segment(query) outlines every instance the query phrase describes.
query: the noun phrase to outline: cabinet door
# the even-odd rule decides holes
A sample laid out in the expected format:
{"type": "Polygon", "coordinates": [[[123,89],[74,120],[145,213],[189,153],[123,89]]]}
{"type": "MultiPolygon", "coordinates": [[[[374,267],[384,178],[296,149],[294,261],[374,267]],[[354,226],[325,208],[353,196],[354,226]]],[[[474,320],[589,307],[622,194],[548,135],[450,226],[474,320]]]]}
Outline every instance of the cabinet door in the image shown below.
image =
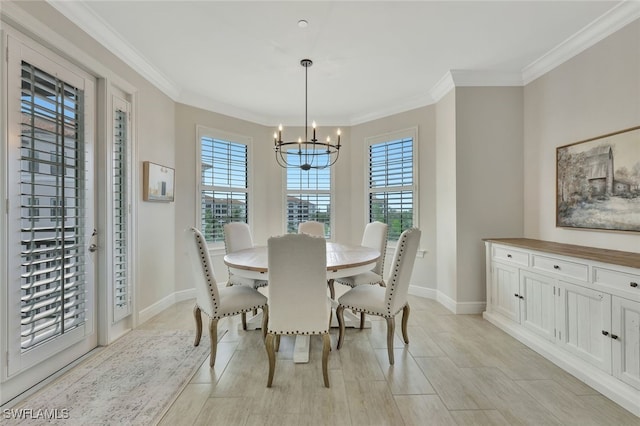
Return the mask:
{"type": "Polygon", "coordinates": [[[517,268],[496,262],[492,264],[492,311],[500,314],[514,321],[519,322],[520,318],[519,279],[519,272],[517,268]]]}
{"type": "Polygon", "coordinates": [[[613,372],[614,376],[637,389],[640,389],[640,303],[633,301],[617,297],[613,297],[612,304],[613,309],[611,336],[613,339],[612,343],[613,357],[613,372]]]}
{"type": "Polygon", "coordinates": [[[551,341],[555,341],[555,279],[526,271],[521,271],[520,276],[520,295],[524,297],[521,300],[521,324],[526,328],[551,341]]]}
{"type": "Polygon", "coordinates": [[[611,340],[610,336],[611,324],[611,295],[561,281],[557,285],[560,292],[557,314],[557,318],[561,322],[557,328],[558,334],[557,338],[560,345],[570,352],[610,374],[612,370],[611,361],[611,340]]]}

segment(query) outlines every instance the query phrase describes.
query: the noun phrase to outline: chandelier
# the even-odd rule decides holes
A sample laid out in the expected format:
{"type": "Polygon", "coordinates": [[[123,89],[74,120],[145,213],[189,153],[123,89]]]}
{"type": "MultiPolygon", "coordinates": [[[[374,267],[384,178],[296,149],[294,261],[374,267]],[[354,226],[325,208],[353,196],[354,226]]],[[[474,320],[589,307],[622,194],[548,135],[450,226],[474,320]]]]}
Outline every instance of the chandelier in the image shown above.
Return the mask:
{"type": "Polygon", "coordinates": [[[324,142],[320,141],[316,138],[316,125],[315,120],[312,124],[312,138],[308,139],[308,119],[307,114],[308,110],[307,81],[308,68],[314,63],[309,59],[303,59],[299,62],[305,69],[305,136],[303,141],[301,137],[297,141],[283,142],[282,135],[283,126],[279,125],[278,130],[274,135],[274,148],[277,163],[284,168],[299,168],[306,171],[313,169],[323,169],[332,165],[337,161],[339,154],[340,146],[340,129],[337,130],[337,143],[333,144],[329,135],[324,142]]]}

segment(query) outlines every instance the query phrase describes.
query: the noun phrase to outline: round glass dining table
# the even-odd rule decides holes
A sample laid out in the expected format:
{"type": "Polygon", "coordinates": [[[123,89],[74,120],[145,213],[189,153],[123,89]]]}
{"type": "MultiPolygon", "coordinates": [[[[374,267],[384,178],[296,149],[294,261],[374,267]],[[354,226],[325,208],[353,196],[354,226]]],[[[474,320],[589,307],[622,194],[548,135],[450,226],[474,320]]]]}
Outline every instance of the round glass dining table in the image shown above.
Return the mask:
{"type": "MultiPolygon", "coordinates": [[[[338,243],[327,242],[326,252],[327,270],[327,279],[332,279],[354,275],[371,270],[375,265],[381,254],[378,250],[362,246],[347,245],[338,243]]],[[[268,280],[268,250],[266,246],[258,246],[251,248],[237,251],[224,256],[224,262],[228,267],[231,273],[246,278],[268,280]]],[[[309,359],[309,335],[298,335],[296,339],[293,358],[295,363],[306,363],[309,359]]],[[[344,311],[345,327],[359,327],[360,318],[348,312],[344,311]]],[[[262,311],[247,321],[247,329],[256,329],[261,327],[262,311]]],[[[337,326],[334,315],[332,321],[332,326],[337,326]]],[[[365,328],[370,327],[370,321],[365,321],[365,328]]],[[[337,307],[337,302],[332,301],[333,307],[337,307]]]]}

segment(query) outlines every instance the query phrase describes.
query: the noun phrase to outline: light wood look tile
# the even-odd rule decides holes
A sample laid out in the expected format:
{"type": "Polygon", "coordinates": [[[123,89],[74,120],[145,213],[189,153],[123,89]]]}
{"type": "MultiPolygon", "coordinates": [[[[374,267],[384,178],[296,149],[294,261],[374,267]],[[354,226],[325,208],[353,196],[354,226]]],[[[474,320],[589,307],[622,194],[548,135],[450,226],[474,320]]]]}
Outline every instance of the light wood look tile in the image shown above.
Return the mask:
{"type": "MultiPolygon", "coordinates": [[[[253,402],[250,398],[238,397],[218,397],[216,398],[208,398],[195,421],[191,423],[195,426],[244,426],[249,418],[250,412],[247,408],[251,406],[253,402]]],[[[189,424],[180,422],[179,424],[189,424]]]]}
{"type": "Polygon", "coordinates": [[[487,398],[475,384],[469,382],[465,377],[460,368],[457,367],[451,359],[444,357],[434,357],[430,358],[416,358],[416,361],[448,409],[452,410],[469,409],[491,409],[495,407],[487,398]]]}
{"type": "Polygon", "coordinates": [[[394,399],[385,381],[355,380],[350,380],[345,382],[349,407],[351,418],[351,424],[356,425],[400,425],[404,424],[402,417],[394,399]]]}
{"type": "MultiPolygon", "coordinates": [[[[180,424],[194,424],[200,412],[209,398],[213,384],[206,384],[192,383],[187,385],[183,391],[172,405],[159,424],[159,426],[172,426],[180,424]]],[[[208,360],[206,364],[208,368],[208,360]]]]}
{"type": "Polygon", "coordinates": [[[589,399],[572,394],[559,384],[552,380],[524,380],[517,382],[520,386],[533,396],[537,401],[557,418],[563,425],[584,425],[613,424],[612,419],[602,409],[602,407],[597,407],[589,403],[589,399]]]}
{"type": "Polygon", "coordinates": [[[404,396],[395,396],[395,400],[400,412],[405,426],[439,425],[446,426],[453,426],[457,425],[456,421],[437,395],[408,395],[404,396]]]}
{"type": "MultiPolygon", "coordinates": [[[[398,326],[394,340],[395,366],[389,366],[386,348],[386,322],[378,317],[368,317],[372,324],[371,330],[348,329],[342,349],[336,350],[337,330],[332,329],[332,350],[329,356],[329,389],[323,387],[320,338],[312,337],[309,364],[293,364],[293,336],[283,336],[277,356],[273,387],[267,389],[268,361],[261,332],[239,330],[240,317],[220,320],[218,350],[215,368],[210,370],[207,358],[161,420],[161,425],[328,426],[479,425],[520,426],[559,425],[640,426],[640,418],[633,415],[489,323],[479,315],[454,315],[436,301],[410,296],[409,345],[403,344],[398,326]]],[[[193,330],[192,300],[176,304],[148,321],[141,327],[157,330],[193,330]]],[[[200,344],[209,345],[208,339],[205,333],[200,344]]],[[[347,289],[336,286],[338,295],[347,289]]]]}
{"type": "Polygon", "coordinates": [[[411,355],[405,349],[395,349],[394,354],[395,362],[393,366],[389,364],[387,349],[377,349],[375,352],[381,369],[389,386],[390,390],[393,395],[429,394],[435,394],[435,391],[411,355]]]}
{"type": "Polygon", "coordinates": [[[450,412],[457,425],[462,426],[512,426],[498,410],[454,410],[450,412]]]}

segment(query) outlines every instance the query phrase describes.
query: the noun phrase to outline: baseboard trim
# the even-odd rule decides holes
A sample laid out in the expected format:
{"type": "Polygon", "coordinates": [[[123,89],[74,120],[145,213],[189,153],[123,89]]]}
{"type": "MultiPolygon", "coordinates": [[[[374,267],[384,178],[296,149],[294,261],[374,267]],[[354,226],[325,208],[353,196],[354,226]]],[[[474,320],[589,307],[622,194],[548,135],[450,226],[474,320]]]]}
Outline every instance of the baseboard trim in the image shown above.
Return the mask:
{"type": "Polygon", "coordinates": [[[430,299],[437,301],[454,314],[480,314],[484,312],[486,308],[486,302],[457,302],[438,290],[410,284],[408,293],[413,295],[430,299]]]}
{"type": "Polygon", "coordinates": [[[161,312],[170,307],[176,303],[196,297],[195,289],[189,289],[172,293],[146,308],[142,309],[139,313],[138,318],[138,324],[142,324],[161,312]]]}

